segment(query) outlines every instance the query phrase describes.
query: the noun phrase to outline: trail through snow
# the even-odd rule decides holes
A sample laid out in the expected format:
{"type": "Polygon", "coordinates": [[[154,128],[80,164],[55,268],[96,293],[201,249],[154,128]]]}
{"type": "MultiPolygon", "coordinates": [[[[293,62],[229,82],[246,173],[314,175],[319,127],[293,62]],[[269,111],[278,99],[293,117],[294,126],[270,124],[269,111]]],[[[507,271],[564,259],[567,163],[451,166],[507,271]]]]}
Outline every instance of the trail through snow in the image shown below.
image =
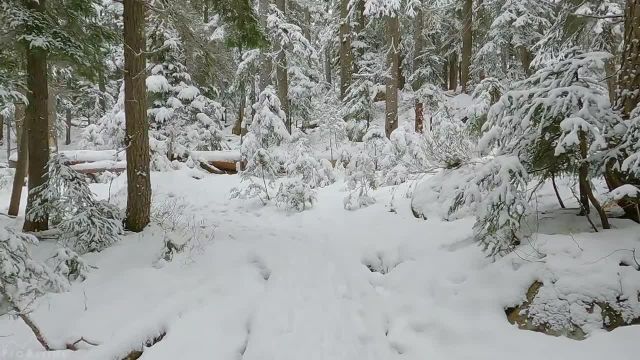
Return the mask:
{"type": "MultiPolygon", "coordinates": [[[[166,337],[143,353],[143,360],[195,359],[238,360],[269,360],[514,359],[602,359],[616,353],[616,359],[632,359],[638,348],[639,327],[622,328],[610,333],[598,333],[582,342],[519,330],[506,321],[503,308],[518,302],[543,265],[514,256],[492,264],[470,240],[472,219],[447,222],[436,219],[422,220],[412,217],[404,187],[376,191],[377,204],[357,211],[346,211],[341,207],[344,194],[339,183],[319,191],[317,203],[311,211],[293,214],[247,202],[229,200],[229,190],[239,182],[237,176],[207,176],[197,181],[186,170],[153,177],[155,201],[184,203],[183,216],[194,223],[197,235],[187,251],[159,267],[156,261],[163,243],[164,231],[156,225],[141,234],[130,234],[117,245],[98,254],[87,255],[89,262],[97,267],[85,282],[76,284],[70,293],[46,295],[32,315],[52,342],[61,344],[81,336],[101,342],[101,346],[76,352],[62,351],[56,359],[117,360],[146,340],[166,331],[166,337]],[[393,201],[396,212],[389,212],[389,202],[393,201]]],[[[0,319],[0,359],[45,359],[36,341],[21,322],[4,317],[0,319]]],[[[95,185],[95,190],[106,197],[108,185],[95,185]]],[[[632,230],[620,229],[620,234],[636,241],[632,230]]],[[[572,240],[561,239],[564,247],[572,240]]],[[[589,239],[581,245],[587,249],[589,239]]]]}

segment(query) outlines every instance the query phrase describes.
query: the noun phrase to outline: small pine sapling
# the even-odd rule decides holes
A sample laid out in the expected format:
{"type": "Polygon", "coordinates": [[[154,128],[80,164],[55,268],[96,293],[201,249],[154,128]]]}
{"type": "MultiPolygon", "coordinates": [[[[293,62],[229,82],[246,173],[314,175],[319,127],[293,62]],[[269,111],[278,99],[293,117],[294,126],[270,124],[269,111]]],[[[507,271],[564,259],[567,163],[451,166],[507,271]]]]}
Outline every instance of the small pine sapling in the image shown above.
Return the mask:
{"type": "Polygon", "coordinates": [[[499,156],[476,168],[473,172],[467,174],[467,179],[455,191],[449,210],[449,216],[466,207],[474,206],[476,217],[476,222],[473,227],[474,237],[488,256],[494,258],[505,254],[513,250],[520,242],[522,235],[520,230],[522,221],[527,212],[528,207],[527,186],[529,175],[516,156],[499,156]]]}
{"type": "Polygon", "coordinates": [[[50,214],[50,220],[61,232],[62,242],[67,246],[82,254],[89,252],[99,251],[110,246],[119,240],[119,236],[123,231],[121,217],[117,208],[107,202],[96,200],[85,178],[68,165],[68,160],[61,154],[56,154],[48,162],[49,171],[45,183],[33,190],[39,195],[27,215],[36,220],[46,214],[50,214]]]}
{"type": "Polygon", "coordinates": [[[287,210],[294,210],[300,212],[312,207],[316,199],[315,191],[309,186],[309,184],[302,179],[298,178],[288,179],[281,183],[275,198],[276,206],[280,207],[287,210]]]}

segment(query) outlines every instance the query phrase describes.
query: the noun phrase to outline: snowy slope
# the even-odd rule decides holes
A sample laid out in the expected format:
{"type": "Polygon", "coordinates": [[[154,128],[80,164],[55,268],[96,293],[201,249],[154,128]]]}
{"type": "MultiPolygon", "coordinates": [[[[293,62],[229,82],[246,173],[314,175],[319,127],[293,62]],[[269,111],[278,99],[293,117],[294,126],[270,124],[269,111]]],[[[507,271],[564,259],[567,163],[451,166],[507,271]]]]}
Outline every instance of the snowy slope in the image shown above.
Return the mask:
{"type": "MultiPolygon", "coordinates": [[[[238,176],[205,175],[201,180],[194,179],[190,171],[153,174],[155,204],[178,204],[182,220],[192,222],[195,238],[185,251],[168,264],[157,262],[165,232],[157,225],[140,234],[130,234],[117,245],[98,254],[87,255],[87,260],[97,267],[85,282],[76,284],[70,293],[47,295],[32,314],[52,343],[62,344],[82,336],[102,344],[92,349],[56,354],[65,359],[119,359],[146,340],[166,331],[165,338],[144,352],[142,360],[184,359],[251,360],[328,359],[444,359],[601,359],[607,357],[632,360],[637,353],[640,327],[620,328],[610,333],[600,332],[581,342],[516,329],[505,320],[504,307],[518,303],[531,282],[551,271],[573,273],[588,270],[597,274],[616,266],[623,253],[597,260],[616,249],[639,247],[636,229],[614,221],[617,229],[606,233],[606,240],[597,234],[536,236],[536,248],[549,254],[544,262],[533,261],[528,246],[492,264],[470,240],[472,219],[445,222],[434,217],[425,221],[412,217],[405,187],[377,190],[378,204],[353,212],[343,210],[341,182],[319,191],[317,204],[312,210],[294,214],[248,202],[229,200],[229,190],[239,182],[238,176]],[[388,212],[392,196],[397,213],[388,212]]],[[[45,358],[38,344],[21,321],[2,317],[0,321],[0,359],[45,358]]],[[[113,183],[112,195],[120,199],[123,176],[113,183]]],[[[106,197],[108,185],[99,183],[93,189],[106,197]]]]}

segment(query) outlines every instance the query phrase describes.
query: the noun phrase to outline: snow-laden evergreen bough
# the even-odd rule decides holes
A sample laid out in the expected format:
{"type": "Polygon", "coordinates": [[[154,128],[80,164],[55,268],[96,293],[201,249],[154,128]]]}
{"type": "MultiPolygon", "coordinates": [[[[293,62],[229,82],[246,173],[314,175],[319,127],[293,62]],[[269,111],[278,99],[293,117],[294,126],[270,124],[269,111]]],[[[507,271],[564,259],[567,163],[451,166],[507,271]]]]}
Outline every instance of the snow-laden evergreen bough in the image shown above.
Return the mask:
{"type": "Polygon", "coordinates": [[[16,232],[8,228],[0,228],[0,302],[6,302],[12,310],[19,314],[28,310],[28,306],[33,303],[34,299],[48,292],[57,292],[66,291],[69,286],[67,279],[44,264],[33,259],[29,248],[38,244],[37,238],[33,235],[16,232]]]}
{"type": "Polygon", "coordinates": [[[45,184],[32,190],[38,194],[33,206],[26,215],[37,220],[47,213],[52,224],[61,232],[60,242],[81,254],[89,252],[100,251],[112,245],[118,241],[123,231],[122,220],[119,209],[105,201],[95,199],[84,176],[75,171],[67,164],[68,160],[61,154],[56,154],[48,161],[48,173],[45,184]]]}

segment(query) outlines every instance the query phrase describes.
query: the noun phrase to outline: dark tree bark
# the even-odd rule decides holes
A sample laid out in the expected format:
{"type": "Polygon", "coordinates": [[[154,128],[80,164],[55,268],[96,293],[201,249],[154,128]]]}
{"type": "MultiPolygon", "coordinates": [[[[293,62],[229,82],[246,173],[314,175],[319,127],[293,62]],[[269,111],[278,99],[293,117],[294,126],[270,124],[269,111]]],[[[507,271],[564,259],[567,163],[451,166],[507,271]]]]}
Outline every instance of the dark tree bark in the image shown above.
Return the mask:
{"type": "Polygon", "coordinates": [[[449,63],[449,90],[455,91],[457,90],[458,82],[458,71],[459,73],[458,65],[458,55],[455,51],[450,54],[449,63]]]}
{"type": "MultiPolygon", "coordinates": [[[[614,96],[616,106],[621,113],[624,119],[628,119],[632,110],[637,106],[640,99],[640,0],[627,0],[625,11],[625,25],[623,49],[620,59],[621,66],[617,80],[617,86],[608,82],[610,88],[617,87],[614,96]]],[[[612,190],[625,184],[632,184],[637,186],[640,184],[640,180],[629,174],[624,174],[617,170],[616,160],[613,160],[606,164],[605,177],[609,190],[612,190]]],[[[625,217],[640,223],[640,216],[638,213],[636,204],[632,201],[624,198],[617,202],[619,206],[625,211],[625,217]]],[[[607,76],[610,77],[609,73],[613,73],[613,69],[607,69],[607,76]]]]}
{"type": "Polygon", "coordinates": [[[470,80],[470,70],[472,51],[472,46],[473,34],[472,29],[473,19],[472,10],[473,0],[464,0],[463,13],[463,27],[462,38],[463,42],[462,46],[462,50],[460,82],[462,88],[462,92],[466,94],[469,80],[470,80]]]}
{"type": "Polygon", "coordinates": [[[151,188],[150,177],[148,123],[146,113],[145,60],[145,0],[124,0],[124,7],[123,18],[124,22],[125,66],[125,72],[124,76],[125,88],[126,150],[128,194],[125,225],[127,229],[136,232],[142,231],[150,221],[151,188]]]}
{"type": "MultiPolygon", "coordinates": [[[[414,48],[413,71],[417,71],[422,65],[422,59],[424,44],[423,28],[424,26],[422,9],[419,8],[416,13],[414,19],[414,48]]],[[[424,106],[421,99],[416,96],[414,103],[415,116],[414,123],[415,131],[419,133],[423,133],[424,123],[424,106]]],[[[412,88],[415,93],[422,87],[422,79],[416,78],[412,84],[412,88]]]]}
{"type": "Polygon", "coordinates": [[[391,134],[398,126],[398,92],[400,72],[400,32],[398,15],[386,16],[386,27],[389,49],[387,53],[387,63],[390,74],[387,75],[386,80],[385,103],[385,132],[388,139],[391,134]]]}
{"type": "Polygon", "coordinates": [[[522,46],[519,49],[521,62],[523,67],[524,72],[527,77],[531,75],[532,71],[531,70],[531,64],[533,56],[532,55],[530,51],[526,47],[522,46]]]}
{"type": "MultiPolygon", "coordinates": [[[[49,159],[49,137],[48,98],[47,52],[40,48],[26,45],[28,102],[26,113],[26,124],[22,137],[28,136],[28,175],[28,194],[26,212],[30,210],[38,195],[32,190],[45,182],[47,171],[47,163],[49,159]]],[[[36,220],[26,215],[23,227],[23,231],[40,231],[48,229],[48,215],[36,220]]],[[[37,2],[25,0],[27,8],[35,12],[45,12],[46,0],[37,2]]]]}
{"type": "Polygon", "coordinates": [[[232,134],[237,135],[241,135],[242,131],[242,123],[244,119],[245,114],[246,100],[245,89],[244,84],[241,84],[240,93],[240,103],[238,107],[238,115],[236,120],[232,129],[232,134]]]}
{"type": "MultiPolygon", "coordinates": [[[[259,83],[259,87],[258,92],[260,92],[272,83],[271,78],[272,68],[273,68],[271,56],[263,53],[263,65],[261,73],[260,71],[259,83]]],[[[258,5],[259,21],[263,29],[266,29],[266,21],[269,9],[270,0],[259,0],[258,5]]]]}
{"type": "Polygon", "coordinates": [[[349,0],[340,0],[340,26],[339,30],[340,50],[339,54],[340,56],[340,95],[342,100],[347,92],[347,90],[351,84],[353,67],[352,63],[351,44],[351,32],[349,24],[348,11],[348,6],[349,0]]]}
{"type": "MultiPolygon", "coordinates": [[[[23,125],[17,122],[19,114],[18,106],[16,103],[16,111],[17,137],[16,141],[18,145],[17,154],[16,170],[15,171],[9,207],[8,214],[12,216],[17,216],[19,212],[21,198],[27,172],[28,160],[28,137],[24,135],[24,131],[21,129],[23,125]]],[[[21,105],[20,113],[24,113],[24,105],[21,105]]]]}
{"type": "MultiPolygon", "coordinates": [[[[292,129],[291,117],[289,105],[288,92],[288,68],[286,55],[280,44],[276,44],[276,49],[277,54],[276,61],[276,67],[277,89],[278,96],[281,102],[281,107],[286,116],[285,122],[288,132],[291,133],[292,129]]],[[[284,15],[286,12],[286,0],[276,0],[276,6],[284,15]]]]}
{"type": "MultiPolygon", "coordinates": [[[[103,69],[99,69],[98,72],[98,87],[101,93],[100,97],[99,98],[99,103],[102,116],[103,115],[107,112],[107,108],[105,95],[106,91],[106,82],[104,77],[104,73],[103,69]]],[[[91,123],[91,121],[89,118],[89,123],[91,123]]]]}
{"type": "Polygon", "coordinates": [[[65,145],[70,145],[71,143],[71,134],[72,118],[71,109],[67,107],[65,116],[66,114],[65,124],[66,122],[65,131],[65,145]]]}
{"type": "Polygon", "coordinates": [[[618,80],[618,98],[617,105],[624,117],[628,118],[630,113],[634,110],[640,101],[640,0],[627,0],[625,11],[625,27],[624,42],[619,75],[618,80]]]}

